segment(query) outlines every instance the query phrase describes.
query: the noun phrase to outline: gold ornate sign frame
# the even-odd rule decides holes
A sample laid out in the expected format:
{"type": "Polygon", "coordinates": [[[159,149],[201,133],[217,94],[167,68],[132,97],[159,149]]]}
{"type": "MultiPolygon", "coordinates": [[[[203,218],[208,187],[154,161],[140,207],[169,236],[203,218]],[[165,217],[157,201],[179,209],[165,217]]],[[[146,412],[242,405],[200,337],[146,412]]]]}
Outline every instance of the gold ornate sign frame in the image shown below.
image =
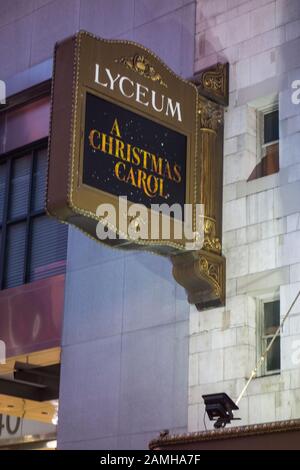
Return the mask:
{"type": "MultiPolygon", "coordinates": [[[[196,86],[180,78],[172,71],[154,54],[146,48],[129,41],[106,40],[97,38],[86,32],[82,31],[71,38],[56,45],[52,97],[52,113],[51,126],[47,208],[50,215],[76,226],[92,237],[96,239],[96,224],[102,220],[95,214],[99,203],[109,203],[115,207],[118,221],[118,199],[115,195],[86,186],[82,182],[83,141],[85,117],[85,97],[88,92],[112,102],[187,136],[186,187],[185,202],[195,207],[198,197],[197,165],[198,155],[197,149],[198,109],[198,94],[196,86]],[[133,81],[138,79],[139,83],[149,87],[158,93],[163,93],[181,103],[182,122],[176,121],[169,116],[160,115],[154,110],[126,98],[118,91],[97,86],[94,81],[94,67],[97,62],[108,68],[114,73],[124,73],[133,81]],[[67,148],[61,149],[62,140],[68,140],[67,148]],[[73,95],[61,100],[60,95],[67,96],[71,89],[73,95]],[[63,66],[66,72],[61,74],[63,66]],[[61,178],[62,184],[56,184],[61,178]],[[72,64],[66,65],[72,59],[72,64]],[[63,160],[65,166],[61,169],[63,160]]],[[[176,239],[171,231],[170,240],[131,240],[119,231],[119,226],[113,226],[112,231],[118,234],[118,240],[108,240],[108,244],[130,248],[142,247],[164,254],[185,250],[186,238],[176,239]]],[[[196,230],[195,212],[193,218],[193,230],[196,230]]]]}

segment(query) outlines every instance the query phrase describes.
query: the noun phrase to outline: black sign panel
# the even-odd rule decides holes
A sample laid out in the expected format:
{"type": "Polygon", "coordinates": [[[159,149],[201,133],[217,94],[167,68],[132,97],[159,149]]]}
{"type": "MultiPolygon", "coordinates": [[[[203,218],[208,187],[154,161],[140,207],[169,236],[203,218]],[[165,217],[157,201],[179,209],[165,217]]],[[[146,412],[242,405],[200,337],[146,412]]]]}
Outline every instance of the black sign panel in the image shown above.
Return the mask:
{"type": "Polygon", "coordinates": [[[87,93],[86,102],[83,169],[83,184],[119,196],[127,196],[129,201],[142,204],[149,208],[153,204],[168,204],[179,203],[182,207],[185,202],[187,137],[177,132],[108,101],[87,93]]]}

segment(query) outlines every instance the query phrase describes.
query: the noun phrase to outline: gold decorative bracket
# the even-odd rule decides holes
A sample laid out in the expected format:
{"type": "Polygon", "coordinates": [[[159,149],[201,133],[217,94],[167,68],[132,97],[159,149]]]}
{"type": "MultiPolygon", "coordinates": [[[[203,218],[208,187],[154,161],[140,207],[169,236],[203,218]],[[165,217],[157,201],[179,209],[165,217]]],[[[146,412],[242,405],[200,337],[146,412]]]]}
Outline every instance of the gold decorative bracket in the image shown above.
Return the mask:
{"type": "Polygon", "coordinates": [[[200,95],[204,96],[224,106],[228,106],[229,102],[229,63],[219,63],[215,65],[203,70],[195,75],[192,80],[197,87],[200,95]]]}
{"type": "Polygon", "coordinates": [[[198,310],[217,307],[225,304],[225,267],[226,263],[224,257],[220,255],[203,249],[196,252],[188,252],[178,255],[172,257],[173,269],[173,275],[176,281],[186,289],[189,303],[195,304],[198,310]]]}
{"type": "Polygon", "coordinates": [[[204,240],[201,250],[182,253],[172,256],[173,274],[176,281],[186,289],[188,301],[200,310],[221,306],[225,304],[226,261],[222,254],[222,198],[223,176],[223,142],[224,106],[228,104],[228,64],[218,64],[199,73],[193,81],[197,87],[199,95],[198,111],[199,153],[198,164],[199,192],[197,202],[204,205],[204,240]]]}

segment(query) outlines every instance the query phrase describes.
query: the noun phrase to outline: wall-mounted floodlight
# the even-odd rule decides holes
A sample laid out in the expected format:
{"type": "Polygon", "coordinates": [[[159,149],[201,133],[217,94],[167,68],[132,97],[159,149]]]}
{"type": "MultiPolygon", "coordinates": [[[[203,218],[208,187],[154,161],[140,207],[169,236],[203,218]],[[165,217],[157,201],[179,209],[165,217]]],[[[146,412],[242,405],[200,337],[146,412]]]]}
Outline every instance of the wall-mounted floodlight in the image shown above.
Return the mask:
{"type": "Polygon", "coordinates": [[[214,394],[202,395],[205,405],[208,416],[211,421],[215,421],[214,426],[216,428],[223,428],[233,420],[241,418],[234,418],[232,410],[238,410],[238,407],[231,399],[226,393],[218,393],[214,394]]]}

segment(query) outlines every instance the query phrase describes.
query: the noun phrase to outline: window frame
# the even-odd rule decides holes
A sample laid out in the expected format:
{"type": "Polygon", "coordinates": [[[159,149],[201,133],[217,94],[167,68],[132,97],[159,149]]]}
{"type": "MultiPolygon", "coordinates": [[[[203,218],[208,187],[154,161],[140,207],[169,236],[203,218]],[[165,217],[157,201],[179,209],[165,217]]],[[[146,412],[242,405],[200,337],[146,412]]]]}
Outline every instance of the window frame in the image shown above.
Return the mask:
{"type": "MultiPolygon", "coordinates": [[[[264,304],[279,301],[279,309],[280,307],[280,295],[275,293],[264,295],[257,299],[257,361],[262,355],[267,347],[267,340],[275,335],[264,335],[264,317],[265,313],[264,304]]],[[[259,368],[257,376],[259,377],[263,377],[275,375],[279,375],[281,372],[281,368],[268,371],[267,368],[267,360],[265,359],[259,368]]],[[[280,344],[280,363],[281,361],[281,331],[278,336],[280,344]]],[[[281,321],[281,317],[279,315],[279,322],[281,321]]]]}
{"type": "Polygon", "coordinates": [[[24,262],[21,285],[29,283],[30,257],[30,244],[31,240],[30,233],[31,223],[34,218],[45,215],[46,213],[46,208],[35,210],[31,210],[31,206],[33,189],[34,164],[36,155],[39,151],[47,148],[48,138],[43,138],[19,149],[13,150],[5,154],[0,155],[0,165],[2,164],[6,165],[5,186],[5,193],[3,205],[3,211],[2,220],[0,220],[1,239],[0,250],[0,291],[9,288],[4,286],[7,251],[7,235],[8,227],[18,223],[24,222],[26,224],[25,235],[25,250],[24,262]],[[29,193],[27,211],[25,215],[14,217],[9,217],[9,206],[10,192],[12,177],[12,161],[30,154],[31,156],[30,168],[29,193]]]}
{"type": "MultiPolygon", "coordinates": [[[[277,144],[279,145],[279,140],[281,139],[275,140],[264,144],[264,119],[265,115],[269,114],[276,111],[279,113],[279,103],[277,101],[265,106],[257,109],[257,164],[261,162],[263,158],[267,155],[267,147],[277,144]]],[[[278,128],[279,126],[279,114],[278,115],[278,128]]],[[[279,146],[278,151],[279,153],[279,146]]]]}

